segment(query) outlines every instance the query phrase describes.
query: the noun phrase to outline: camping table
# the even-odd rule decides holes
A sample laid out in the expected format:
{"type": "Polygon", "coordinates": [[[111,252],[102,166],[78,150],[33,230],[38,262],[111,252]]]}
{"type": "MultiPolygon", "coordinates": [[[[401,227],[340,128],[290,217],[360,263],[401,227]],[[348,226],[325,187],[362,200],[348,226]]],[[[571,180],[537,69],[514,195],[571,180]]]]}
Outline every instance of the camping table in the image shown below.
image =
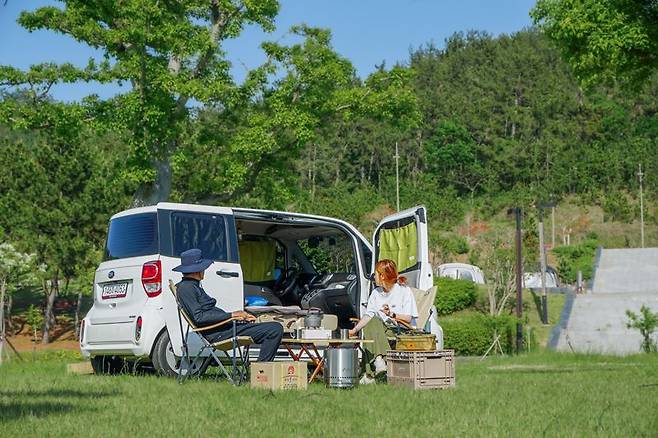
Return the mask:
{"type": "Polygon", "coordinates": [[[315,367],[309,379],[310,384],[322,370],[324,363],[324,359],[318,351],[318,347],[334,346],[343,344],[350,344],[355,348],[360,348],[360,344],[374,343],[374,340],[369,340],[353,338],[349,339],[299,339],[285,338],[280,342],[287,350],[294,361],[299,361],[305,353],[315,367]],[[297,355],[292,349],[293,346],[299,346],[300,350],[297,355]]]}

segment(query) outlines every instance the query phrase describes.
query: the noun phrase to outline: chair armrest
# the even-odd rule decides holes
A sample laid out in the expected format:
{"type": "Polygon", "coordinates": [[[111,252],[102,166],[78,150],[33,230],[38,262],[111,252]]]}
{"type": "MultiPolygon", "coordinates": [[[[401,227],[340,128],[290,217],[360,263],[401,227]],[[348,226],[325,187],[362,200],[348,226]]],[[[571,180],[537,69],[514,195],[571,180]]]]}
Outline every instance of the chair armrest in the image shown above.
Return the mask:
{"type": "Polygon", "coordinates": [[[396,317],[397,318],[393,318],[396,323],[407,329],[413,330],[414,329],[410,324],[403,320],[396,317]]]}
{"type": "Polygon", "coordinates": [[[196,332],[201,332],[209,330],[223,326],[231,322],[238,320],[237,318],[229,318],[229,319],[210,325],[201,327],[191,328],[191,331],[196,332]]]}

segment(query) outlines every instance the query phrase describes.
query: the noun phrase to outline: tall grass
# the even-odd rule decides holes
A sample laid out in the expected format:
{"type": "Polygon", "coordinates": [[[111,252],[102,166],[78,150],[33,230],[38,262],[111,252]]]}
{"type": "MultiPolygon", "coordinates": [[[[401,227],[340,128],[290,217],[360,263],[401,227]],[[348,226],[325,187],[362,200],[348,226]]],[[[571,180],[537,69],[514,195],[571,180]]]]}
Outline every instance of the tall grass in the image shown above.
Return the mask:
{"type": "Polygon", "coordinates": [[[60,362],[13,363],[0,369],[0,436],[126,436],[130,435],[167,436],[175,433],[184,436],[338,436],[343,435],[428,436],[589,436],[597,434],[621,436],[655,436],[658,426],[658,355],[633,356],[624,358],[543,353],[524,356],[478,360],[457,360],[457,387],[449,390],[418,391],[378,384],[347,390],[332,390],[315,383],[305,392],[267,392],[210,380],[196,380],[180,385],[173,380],[154,376],[78,376],[65,374],[65,365],[60,362]]]}

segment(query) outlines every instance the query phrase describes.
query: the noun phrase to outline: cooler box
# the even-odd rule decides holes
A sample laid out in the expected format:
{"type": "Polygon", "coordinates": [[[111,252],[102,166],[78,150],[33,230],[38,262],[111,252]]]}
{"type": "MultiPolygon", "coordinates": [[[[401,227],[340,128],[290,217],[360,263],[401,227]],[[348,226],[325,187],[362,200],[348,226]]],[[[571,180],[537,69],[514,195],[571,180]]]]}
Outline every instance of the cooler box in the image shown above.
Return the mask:
{"type": "Polygon", "coordinates": [[[454,350],[424,351],[395,351],[387,351],[387,380],[388,384],[406,386],[415,389],[420,389],[447,388],[455,386],[454,354],[454,350]]]}
{"type": "Polygon", "coordinates": [[[255,362],[250,364],[250,386],[253,388],[259,388],[272,390],[293,389],[307,389],[307,362],[292,362],[255,362]]]}

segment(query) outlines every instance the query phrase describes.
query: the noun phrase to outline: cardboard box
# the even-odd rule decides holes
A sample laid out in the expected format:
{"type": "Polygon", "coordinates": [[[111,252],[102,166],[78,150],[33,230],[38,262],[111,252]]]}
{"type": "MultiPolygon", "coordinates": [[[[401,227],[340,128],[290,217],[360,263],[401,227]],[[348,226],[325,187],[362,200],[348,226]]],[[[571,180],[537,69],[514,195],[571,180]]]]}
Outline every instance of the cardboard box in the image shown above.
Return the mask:
{"type": "Polygon", "coordinates": [[[84,362],[67,364],[67,373],[72,374],[77,374],[81,375],[88,374],[93,374],[93,370],[90,361],[84,362]]]}
{"type": "Polygon", "coordinates": [[[455,386],[454,350],[440,350],[438,351],[388,351],[387,356],[387,380],[388,384],[406,386],[415,389],[449,388],[455,386]]]}
{"type": "Polygon", "coordinates": [[[307,362],[255,362],[250,364],[250,387],[273,390],[292,389],[307,389],[308,382],[307,379],[307,362]]]}

